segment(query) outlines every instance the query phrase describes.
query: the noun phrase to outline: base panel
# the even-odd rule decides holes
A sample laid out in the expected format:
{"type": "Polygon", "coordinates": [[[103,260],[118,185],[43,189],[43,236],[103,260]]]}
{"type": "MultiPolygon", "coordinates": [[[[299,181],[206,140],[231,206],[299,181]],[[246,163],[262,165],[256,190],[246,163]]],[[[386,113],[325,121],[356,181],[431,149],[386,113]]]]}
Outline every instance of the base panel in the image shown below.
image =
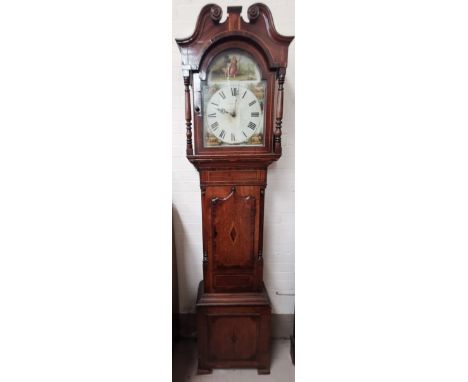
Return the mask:
{"type": "Polygon", "coordinates": [[[203,283],[200,283],[199,292],[197,298],[197,317],[199,372],[203,373],[214,368],[257,368],[259,374],[268,374],[270,369],[270,341],[271,305],[265,287],[258,293],[203,293],[203,283]]]}

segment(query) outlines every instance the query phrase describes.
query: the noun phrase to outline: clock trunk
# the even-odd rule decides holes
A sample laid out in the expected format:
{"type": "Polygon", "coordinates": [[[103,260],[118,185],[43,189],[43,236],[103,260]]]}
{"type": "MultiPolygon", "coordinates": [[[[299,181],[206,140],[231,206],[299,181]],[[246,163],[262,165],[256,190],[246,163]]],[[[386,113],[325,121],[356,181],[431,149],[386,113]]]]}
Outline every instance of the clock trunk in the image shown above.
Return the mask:
{"type": "Polygon", "coordinates": [[[204,287],[206,292],[235,292],[260,291],[262,283],[263,263],[262,247],[264,196],[266,184],[266,170],[229,169],[231,170],[213,170],[201,171],[202,197],[203,239],[205,252],[204,273],[204,287]]]}

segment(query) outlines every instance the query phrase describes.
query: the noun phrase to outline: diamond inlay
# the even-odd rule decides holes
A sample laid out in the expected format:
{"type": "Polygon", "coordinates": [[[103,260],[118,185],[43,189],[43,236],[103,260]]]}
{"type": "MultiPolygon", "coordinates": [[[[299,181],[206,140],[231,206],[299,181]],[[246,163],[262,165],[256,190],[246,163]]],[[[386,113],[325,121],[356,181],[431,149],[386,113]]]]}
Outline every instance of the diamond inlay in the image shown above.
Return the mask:
{"type": "Polygon", "coordinates": [[[234,326],[231,337],[230,338],[232,343],[236,343],[237,339],[236,333],[235,332],[236,328],[234,326]]]}
{"type": "Polygon", "coordinates": [[[235,240],[237,236],[237,232],[234,225],[233,225],[231,229],[229,234],[232,241],[235,242],[235,240]]]}

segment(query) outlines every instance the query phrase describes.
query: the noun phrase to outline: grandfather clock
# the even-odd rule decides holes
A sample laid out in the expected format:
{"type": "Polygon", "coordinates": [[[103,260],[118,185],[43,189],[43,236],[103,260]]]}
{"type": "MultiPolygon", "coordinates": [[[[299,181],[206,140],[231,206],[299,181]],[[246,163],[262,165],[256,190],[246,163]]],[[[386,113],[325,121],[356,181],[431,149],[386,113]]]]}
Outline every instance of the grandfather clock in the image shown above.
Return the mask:
{"type": "Polygon", "coordinates": [[[221,24],[222,10],[218,5],[210,4],[203,7],[199,15],[194,32],[190,37],[176,40],[181,53],[185,92],[186,156],[200,174],[202,217],[203,251],[202,257],[203,279],[200,283],[197,297],[198,373],[210,373],[213,368],[257,368],[259,373],[266,374],[270,373],[270,329],[271,307],[263,281],[263,252],[264,195],[267,182],[267,167],[281,157],[281,138],[283,107],[283,93],[289,45],[294,38],[279,34],[275,29],[271,13],[266,5],[258,3],[248,7],[248,23],[241,16],[242,6],[227,7],[228,18],[221,24]]]}

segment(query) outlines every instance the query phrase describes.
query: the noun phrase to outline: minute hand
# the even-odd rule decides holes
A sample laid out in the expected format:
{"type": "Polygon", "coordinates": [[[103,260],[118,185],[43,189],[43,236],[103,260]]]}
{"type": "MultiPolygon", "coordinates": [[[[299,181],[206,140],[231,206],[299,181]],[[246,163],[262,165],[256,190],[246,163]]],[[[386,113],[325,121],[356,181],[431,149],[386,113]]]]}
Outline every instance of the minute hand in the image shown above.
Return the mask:
{"type": "Polygon", "coordinates": [[[236,116],[237,106],[237,97],[235,100],[235,106],[234,104],[233,112],[230,113],[231,116],[234,117],[236,116]]]}

